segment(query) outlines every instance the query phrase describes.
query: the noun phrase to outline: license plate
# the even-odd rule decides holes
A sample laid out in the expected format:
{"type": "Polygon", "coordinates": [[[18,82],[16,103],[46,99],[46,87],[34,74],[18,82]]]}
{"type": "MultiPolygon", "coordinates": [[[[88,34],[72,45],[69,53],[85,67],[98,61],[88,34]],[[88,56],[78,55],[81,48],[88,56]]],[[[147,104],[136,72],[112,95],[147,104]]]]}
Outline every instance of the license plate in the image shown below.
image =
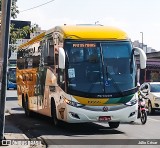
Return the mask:
{"type": "Polygon", "coordinates": [[[111,120],[111,117],[109,116],[100,116],[99,119],[99,121],[107,121],[111,120]]]}

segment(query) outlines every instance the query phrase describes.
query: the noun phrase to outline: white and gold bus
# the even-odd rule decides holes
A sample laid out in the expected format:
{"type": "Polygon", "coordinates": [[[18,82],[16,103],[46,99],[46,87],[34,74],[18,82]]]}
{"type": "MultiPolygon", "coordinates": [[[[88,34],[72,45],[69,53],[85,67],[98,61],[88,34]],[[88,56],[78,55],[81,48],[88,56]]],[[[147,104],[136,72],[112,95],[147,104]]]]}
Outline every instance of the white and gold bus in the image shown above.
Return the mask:
{"type": "Polygon", "coordinates": [[[140,65],[142,69],[146,67],[146,54],[139,48],[133,48],[130,40],[125,32],[117,28],[97,25],[80,25],[70,26],[64,25],[66,26],[58,26],[39,35],[19,47],[17,55],[17,81],[18,103],[24,108],[26,116],[30,116],[33,111],[48,116],[50,116],[54,123],[56,125],[63,121],[71,123],[92,122],[107,122],[111,128],[117,128],[121,122],[128,122],[135,121],[137,117],[137,110],[138,106],[137,101],[137,94],[136,65],[134,56],[135,52],[140,54],[140,65]]]}

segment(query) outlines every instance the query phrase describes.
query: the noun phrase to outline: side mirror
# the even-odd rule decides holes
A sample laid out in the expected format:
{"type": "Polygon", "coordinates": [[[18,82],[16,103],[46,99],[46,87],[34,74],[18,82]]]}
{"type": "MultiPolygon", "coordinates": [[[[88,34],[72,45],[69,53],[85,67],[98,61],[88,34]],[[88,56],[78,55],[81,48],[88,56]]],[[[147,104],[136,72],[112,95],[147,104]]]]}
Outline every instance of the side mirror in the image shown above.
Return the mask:
{"type": "Polygon", "coordinates": [[[140,67],[141,69],[145,69],[146,67],[146,62],[147,58],[145,53],[141,48],[135,47],[134,46],[133,50],[139,53],[140,57],[140,67]]]}
{"type": "Polygon", "coordinates": [[[59,68],[61,69],[65,69],[65,53],[64,49],[60,47],[59,50],[59,60],[58,58],[59,62],[59,68]]]}

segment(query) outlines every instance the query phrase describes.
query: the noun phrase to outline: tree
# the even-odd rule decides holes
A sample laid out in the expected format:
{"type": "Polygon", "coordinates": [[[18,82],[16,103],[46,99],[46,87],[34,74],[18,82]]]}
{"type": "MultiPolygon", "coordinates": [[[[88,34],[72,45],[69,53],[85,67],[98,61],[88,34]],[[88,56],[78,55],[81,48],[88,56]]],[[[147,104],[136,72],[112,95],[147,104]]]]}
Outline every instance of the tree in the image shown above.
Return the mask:
{"type": "MultiPolygon", "coordinates": [[[[16,5],[17,0],[12,0],[11,9],[11,17],[15,19],[16,18],[18,13],[19,13],[18,7],[16,5]]],[[[2,1],[3,0],[0,0],[0,10],[1,12],[2,1]]]]}
{"type": "Polygon", "coordinates": [[[15,50],[15,47],[12,45],[16,44],[16,40],[19,39],[25,38],[28,34],[29,33],[34,32],[36,27],[36,23],[33,27],[27,26],[25,26],[21,28],[15,28],[13,23],[12,25],[11,23],[10,28],[10,48],[11,50],[15,50]]]}
{"type": "MultiPolygon", "coordinates": [[[[28,34],[29,33],[34,32],[36,24],[35,23],[34,27],[26,26],[22,28],[15,28],[13,23],[12,25],[11,23],[10,28],[10,49],[8,50],[13,50],[17,49],[12,45],[15,44],[16,44],[16,40],[19,39],[25,38],[28,34]]],[[[18,6],[16,4],[17,0],[12,0],[11,9],[11,16],[13,19],[17,18],[17,14],[19,14],[18,6]]],[[[1,8],[2,0],[0,0],[0,10],[1,12],[1,8]]]]}

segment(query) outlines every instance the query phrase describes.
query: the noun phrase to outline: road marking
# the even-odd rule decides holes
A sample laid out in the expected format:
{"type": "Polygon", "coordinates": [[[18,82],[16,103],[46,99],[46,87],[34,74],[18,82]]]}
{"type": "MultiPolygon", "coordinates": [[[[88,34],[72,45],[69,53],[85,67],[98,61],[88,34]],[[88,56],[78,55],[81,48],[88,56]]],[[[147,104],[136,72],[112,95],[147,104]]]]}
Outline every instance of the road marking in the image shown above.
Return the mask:
{"type": "Polygon", "coordinates": [[[160,120],[154,119],[148,117],[148,119],[153,121],[160,122],[160,120]]]}

